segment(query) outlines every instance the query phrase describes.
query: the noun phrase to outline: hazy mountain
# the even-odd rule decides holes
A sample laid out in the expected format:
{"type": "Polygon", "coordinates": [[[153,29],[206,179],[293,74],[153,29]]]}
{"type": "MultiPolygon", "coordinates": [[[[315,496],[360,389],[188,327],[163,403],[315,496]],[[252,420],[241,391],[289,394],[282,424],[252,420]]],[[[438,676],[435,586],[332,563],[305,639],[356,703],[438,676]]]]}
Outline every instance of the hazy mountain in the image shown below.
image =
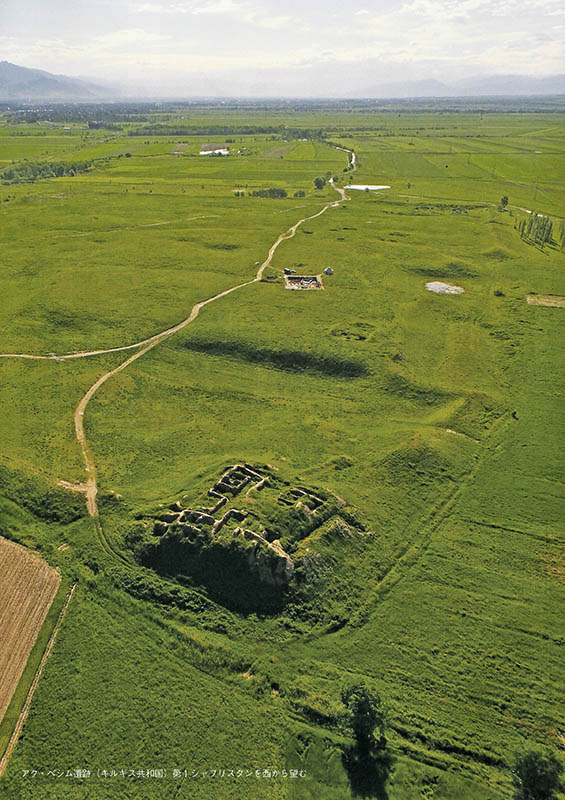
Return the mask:
{"type": "Polygon", "coordinates": [[[84,80],[54,74],[41,70],[21,67],[6,61],[0,61],[0,100],[78,100],[83,101],[110,98],[114,95],[115,91],[84,80]]]}
{"type": "Polygon", "coordinates": [[[446,84],[434,79],[425,79],[427,80],[407,81],[400,81],[378,84],[361,92],[355,92],[356,96],[383,98],[426,97],[440,97],[449,96],[454,94],[453,90],[446,84]]]}
{"type": "Polygon", "coordinates": [[[501,96],[540,95],[550,95],[565,94],[565,75],[558,75],[539,78],[529,76],[511,75],[496,75],[469,78],[452,83],[446,83],[435,80],[404,81],[376,85],[367,89],[360,94],[356,92],[357,96],[381,98],[423,97],[501,96]]]}
{"type": "Polygon", "coordinates": [[[0,65],[0,100],[70,101],[109,100],[117,97],[194,97],[322,97],[331,94],[321,88],[331,84],[333,97],[380,98],[431,98],[487,96],[552,95],[565,94],[565,74],[539,78],[519,75],[499,75],[474,77],[451,82],[429,79],[382,82],[367,86],[367,74],[371,73],[373,65],[361,62],[347,63],[325,63],[300,67],[258,70],[252,78],[244,72],[197,74],[183,74],[172,81],[165,75],[150,75],[145,81],[122,86],[118,89],[105,80],[96,83],[88,79],[63,76],[36,69],[30,69],[2,61],[0,65]]]}
{"type": "Polygon", "coordinates": [[[537,78],[531,76],[509,75],[501,75],[472,78],[459,81],[453,85],[459,93],[479,95],[546,95],[565,94],[565,74],[537,78]]]}

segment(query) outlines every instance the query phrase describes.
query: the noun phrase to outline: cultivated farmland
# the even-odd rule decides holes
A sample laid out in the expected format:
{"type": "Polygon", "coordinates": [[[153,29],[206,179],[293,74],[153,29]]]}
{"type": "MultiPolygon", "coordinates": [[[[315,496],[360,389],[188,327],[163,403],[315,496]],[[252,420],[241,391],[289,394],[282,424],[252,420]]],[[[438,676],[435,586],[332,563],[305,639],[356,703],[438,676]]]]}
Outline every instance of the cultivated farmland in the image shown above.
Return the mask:
{"type": "Polygon", "coordinates": [[[0,649],[0,722],[4,716],[33,646],[56,594],[61,580],[60,574],[37,555],[31,551],[0,536],[0,641],[2,645],[0,649]]]}

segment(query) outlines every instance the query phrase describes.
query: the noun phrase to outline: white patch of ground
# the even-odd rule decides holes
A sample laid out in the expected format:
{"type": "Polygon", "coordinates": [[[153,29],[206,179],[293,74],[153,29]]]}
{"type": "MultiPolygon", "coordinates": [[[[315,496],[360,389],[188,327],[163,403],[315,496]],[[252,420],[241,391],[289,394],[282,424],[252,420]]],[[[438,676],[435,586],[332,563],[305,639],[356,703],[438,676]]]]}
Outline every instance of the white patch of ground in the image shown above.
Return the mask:
{"type": "Polygon", "coordinates": [[[391,187],[387,185],[347,185],[344,189],[357,190],[365,190],[374,191],[386,189],[390,189],[391,187]]]}
{"type": "Polygon", "coordinates": [[[561,308],[565,307],[565,297],[556,295],[545,295],[529,294],[526,299],[528,304],[550,307],[554,307],[561,308]]]}
{"type": "Polygon", "coordinates": [[[437,294],[443,294],[458,295],[464,293],[465,290],[461,287],[451,284],[439,281],[432,281],[425,284],[427,290],[437,294]]]}

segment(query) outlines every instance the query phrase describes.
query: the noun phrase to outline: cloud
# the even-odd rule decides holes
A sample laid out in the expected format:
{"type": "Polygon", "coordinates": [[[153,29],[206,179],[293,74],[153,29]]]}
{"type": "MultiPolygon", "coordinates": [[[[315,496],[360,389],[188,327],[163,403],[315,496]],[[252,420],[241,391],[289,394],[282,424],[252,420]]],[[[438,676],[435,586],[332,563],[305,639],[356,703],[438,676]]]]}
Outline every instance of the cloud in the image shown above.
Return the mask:
{"type": "Polygon", "coordinates": [[[190,4],[183,2],[175,2],[166,4],[153,2],[137,2],[129,4],[129,11],[132,13],[138,13],[157,14],[161,16],[184,14],[192,13],[192,8],[190,4]]]}
{"type": "Polygon", "coordinates": [[[134,13],[155,13],[159,14],[168,13],[172,10],[172,7],[163,6],[162,4],[152,3],[137,3],[130,5],[130,11],[134,13]]]}
{"type": "Polygon", "coordinates": [[[300,19],[285,15],[275,15],[267,12],[247,0],[240,1],[234,0],[210,0],[202,5],[192,7],[191,13],[195,15],[207,15],[230,16],[249,24],[260,28],[277,30],[293,23],[300,23],[304,30],[304,25],[300,19]]]}
{"type": "MultiPolygon", "coordinates": [[[[272,87],[273,94],[288,81],[284,71],[292,71],[298,92],[302,92],[302,76],[314,69],[313,92],[333,92],[348,74],[352,93],[365,81],[452,77],[456,79],[474,74],[523,72],[536,75],[562,71],[563,10],[559,0],[359,0],[348,13],[336,0],[276,4],[276,0],[91,0],[92,4],[113,3],[107,14],[81,15],[80,22],[64,15],[56,2],[50,13],[45,13],[35,28],[27,22],[20,30],[16,21],[3,27],[0,45],[4,59],[61,73],[98,75],[111,80],[123,73],[141,83],[183,81],[186,74],[225,75],[227,83],[236,70],[272,87]]],[[[15,7],[22,0],[6,0],[15,7]]],[[[26,0],[38,4],[45,0],[26,0]]]]}
{"type": "Polygon", "coordinates": [[[205,2],[175,2],[166,4],[162,3],[148,2],[134,3],[129,6],[131,12],[136,13],[160,15],[191,15],[204,18],[223,17],[232,18],[257,28],[277,30],[293,24],[300,24],[302,30],[310,29],[301,19],[288,15],[271,13],[261,3],[255,4],[249,0],[205,0],[205,2]]]}
{"type": "Polygon", "coordinates": [[[196,15],[201,14],[237,14],[244,13],[245,4],[234,2],[234,0],[212,0],[203,5],[192,7],[192,13],[196,15]]]}
{"type": "Polygon", "coordinates": [[[428,17],[434,19],[457,16],[468,17],[475,14],[478,18],[493,17],[504,17],[508,16],[521,19],[542,14],[551,16],[564,13],[561,0],[508,0],[410,0],[401,6],[400,11],[402,13],[428,17]]]}
{"type": "Polygon", "coordinates": [[[102,48],[113,49],[121,49],[128,48],[135,45],[140,45],[144,47],[149,47],[155,44],[161,44],[172,37],[168,35],[153,32],[140,28],[131,28],[111,32],[94,37],[93,41],[99,44],[102,48]]]}

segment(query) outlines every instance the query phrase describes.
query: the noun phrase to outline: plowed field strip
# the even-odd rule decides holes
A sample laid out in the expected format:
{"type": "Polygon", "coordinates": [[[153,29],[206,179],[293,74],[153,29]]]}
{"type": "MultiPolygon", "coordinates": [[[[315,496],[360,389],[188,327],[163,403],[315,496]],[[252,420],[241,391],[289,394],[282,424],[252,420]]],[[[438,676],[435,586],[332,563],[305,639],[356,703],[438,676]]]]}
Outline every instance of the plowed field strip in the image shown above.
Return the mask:
{"type": "Polygon", "coordinates": [[[5,752],[0,761],[0,779],[4,773],[12,753],[16,745],[26,720],[30,709],[33,696],[37,687],[46,663],[51,653],[60,627],[76,588],[76,584],[74,584],[69,593],[56,623],[32,683],[29,690],[24,704],[5,752]]]}
{"type": "Polygon", "coordinates": [[[34,553],[0,536],[0,721],[4,715],[19,681],[30,653],[58,589],[61,579],[60,574],[34,553]]]}

